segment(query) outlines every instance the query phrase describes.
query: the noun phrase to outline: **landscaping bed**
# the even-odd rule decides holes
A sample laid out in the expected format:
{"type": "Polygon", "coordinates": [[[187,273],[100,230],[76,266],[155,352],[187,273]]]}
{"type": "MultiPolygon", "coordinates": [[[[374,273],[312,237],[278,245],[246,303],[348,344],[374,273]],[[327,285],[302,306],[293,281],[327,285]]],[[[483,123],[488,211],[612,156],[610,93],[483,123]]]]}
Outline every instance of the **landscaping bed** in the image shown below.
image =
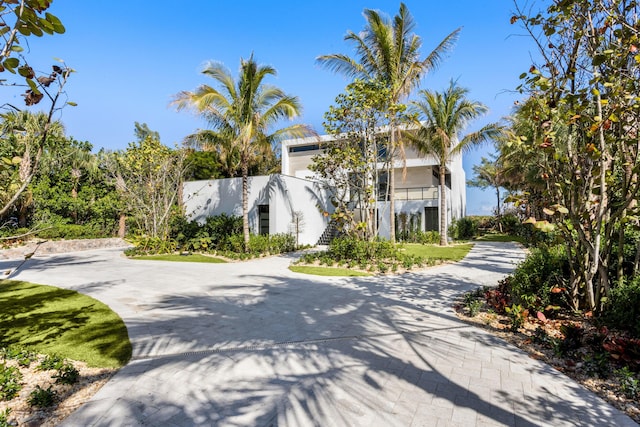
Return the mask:
{"type": "MultiPolygon", "coordinates": [[[[42,362],[46,360],[47,356],[22,350],[22,354],[29,354],[28,359],[16,357],[15,351],[13,355],[7,353],[7,349],[3,347],[0,351],[0,371],[13,368],[17,369],[20,380],[17,384],[20,388],[12,399],[0,399],[0,426],[12,425],[25,426],[55,426],[86,402],[104,385],[115,372],[115,368],[102,368],[90,367],[85,363],[77,361],[63,360],[67,367],[71,364],[77,373],[77,380],[72,383],[65,383],[56,378],[62,372],[69,378],[68,372],[73,372],[69,368],[55,369],[41,369],[42,362]],[[50,396],[51,400],[49,406],[47,400],[50,396]]],[[[9,375],[0,375],[0,390],[6,390],[14,387],[2,387],[7,385],[9,375]]]]}
{"type": "Polygon", "coordinates": [[[337,268],[347,269],[372,274],[401,274],[406,272],[415,271],[449,262],[461,261],[472,248],[473,244],[459,244],[443,247],[431,244],[421,244],[409,243],[394,245],[387,241],[367,241],[344,237],[333,239],[327,251],[305,253],[295,264],[299,266],[337,268]]]}

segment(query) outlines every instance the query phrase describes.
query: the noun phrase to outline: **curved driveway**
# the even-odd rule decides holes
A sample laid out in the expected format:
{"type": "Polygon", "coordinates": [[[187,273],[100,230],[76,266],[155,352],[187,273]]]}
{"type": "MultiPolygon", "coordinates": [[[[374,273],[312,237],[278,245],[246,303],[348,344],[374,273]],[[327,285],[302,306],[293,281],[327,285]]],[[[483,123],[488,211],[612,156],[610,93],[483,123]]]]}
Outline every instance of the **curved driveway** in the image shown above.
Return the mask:
{"type": "MultiPolygon", "coordinates": [[[[31,258],[13,278],[78,290],[109,304],[126,322],[133,347],[133,359],[88,402],[66,420],[63,426],[210,426],[525,426],[529,425],[636,426],[633,421],[567,377],[490,334],[458,320],[450,307],[458,293],[483,285],[493,285],[523,257],[522,251],[512,244],[478,243],[463,262],[405,275],[370,278],[325,278],[289,272],[290,257],[275,257],[233,264],[203,264],[129,260],[113,249],[31,258]]],[[[1,261],[2,271],[18,262],[1,261]]]]}

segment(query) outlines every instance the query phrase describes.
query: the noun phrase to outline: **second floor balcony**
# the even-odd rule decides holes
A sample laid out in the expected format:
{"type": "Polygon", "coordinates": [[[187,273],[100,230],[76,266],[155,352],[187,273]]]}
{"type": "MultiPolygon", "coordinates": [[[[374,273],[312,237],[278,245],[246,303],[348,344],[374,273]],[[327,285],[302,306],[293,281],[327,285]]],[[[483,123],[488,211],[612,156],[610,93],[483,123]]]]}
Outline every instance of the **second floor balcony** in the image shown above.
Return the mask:
{"type": "MultiPolygon", "coordinates": [[[[436,186],[431,186],[427,187],[421,187],[399,188],[395,188],[395,195],[394,199],[399,201],[418,200],[437,200],[439,197],[439,188],[436,186]]],[[[388,194],[385,198],[384,192],[380,191],[378,199],[380,201],[388,201],[389,199],[388,194]]]]}

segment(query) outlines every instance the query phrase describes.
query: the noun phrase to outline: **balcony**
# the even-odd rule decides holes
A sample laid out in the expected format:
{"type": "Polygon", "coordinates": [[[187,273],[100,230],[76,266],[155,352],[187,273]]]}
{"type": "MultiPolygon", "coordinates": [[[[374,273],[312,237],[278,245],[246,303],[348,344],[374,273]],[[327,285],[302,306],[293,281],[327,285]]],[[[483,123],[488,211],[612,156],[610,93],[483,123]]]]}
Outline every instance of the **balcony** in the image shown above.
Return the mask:
{"type": "MultiPolygon", "coordinates": [[[[401,201],[418,200],[437,200],[439,196],[439,190],[437,186],[432,186],[430,187],[422,187],[400,188],[395,188],[395,200],[401,201]]],[[[380,194],[379,201],[384,201],[385,197],[384,194],[380,194]]],[[[386,200],[388,200],[387,196],[386,200]]]]}

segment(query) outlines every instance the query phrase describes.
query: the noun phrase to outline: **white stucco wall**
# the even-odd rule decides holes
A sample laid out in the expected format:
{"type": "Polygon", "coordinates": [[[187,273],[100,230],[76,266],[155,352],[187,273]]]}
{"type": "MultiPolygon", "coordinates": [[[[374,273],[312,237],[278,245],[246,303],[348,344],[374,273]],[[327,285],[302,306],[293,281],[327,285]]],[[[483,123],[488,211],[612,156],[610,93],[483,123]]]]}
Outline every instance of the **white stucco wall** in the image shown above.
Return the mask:
{"type": "Polygon", "coordinates": [[[448,166],[451,172],[451,190],[447,195],[450,199],[450,203],[448,203],[451,209],[449,220],[456,219],[466,216],[466,177],[462,162],[462,155],[457,155],[452,158],[451,162],[448,166]]]}
{"type": "MultiPolygon", "coordinates": [[[[326,190],[321,189],[312,181],[289,176],[274,174],[275,175],[249,177],[249,192],[248,203],[249,225],[252,233],[258,233],[258,205],[269,205],[269,234],[286,233],[293,234],[292,216],[295,211],[303,211],[304,225],[299,236],[299,244],[315,244],[329,222],[330,217],[323,215],[323,211],[333,212],[326,190]]],[[[240,177],[227,179],[185,182],[183,190],[183,200],[187,219],[204,222],[207,217],[222,214],[242,216],[242,182],[240,177]]]]}

